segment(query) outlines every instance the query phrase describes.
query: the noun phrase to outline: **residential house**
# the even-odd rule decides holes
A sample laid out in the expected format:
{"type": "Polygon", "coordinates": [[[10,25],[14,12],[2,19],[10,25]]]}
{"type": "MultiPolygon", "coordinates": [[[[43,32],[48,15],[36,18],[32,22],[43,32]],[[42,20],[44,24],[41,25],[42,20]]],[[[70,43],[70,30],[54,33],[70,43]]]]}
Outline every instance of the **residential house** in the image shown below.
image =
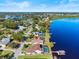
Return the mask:
{"type": "Polygon", "coordinates": [[[42,52],[42,47],[41,49],[40,44],[34,44],[32,47],[27,50],[26,54],[30,55],[41,54],[42,52]]]}
{"type": "Polygon", "coordinates": [[[35,36],[34,37],[32,41],[32,44],[43,44],[43,40],[41,40],[41,38],[37,35],[35,36]]]}
{"type": "Polygon", "coordinates": [[[10,37],[5,37],[4,39],[3,37],[0,43],[4,45],[8,44],[10,41],[10,37]]]}
{"type": "Polygon", "coordinates": [[[27,28],[23,26],[18,25],[20,26],[18,26],[19,30],[23,31],[23,30],[27,28]]]}

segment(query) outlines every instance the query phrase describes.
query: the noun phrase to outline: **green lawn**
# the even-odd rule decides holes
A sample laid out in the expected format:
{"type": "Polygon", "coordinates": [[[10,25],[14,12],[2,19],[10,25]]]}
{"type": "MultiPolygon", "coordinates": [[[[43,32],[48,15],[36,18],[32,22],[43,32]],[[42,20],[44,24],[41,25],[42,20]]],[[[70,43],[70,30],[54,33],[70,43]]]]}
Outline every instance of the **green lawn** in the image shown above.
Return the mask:
{"type": "Polygon", "coordinates": [[[0,29],[4,27],[2,26],[4,25],[0,24],[0,29]]]}
{"type": "Polygon", "coordinates": [[[47,55],[32,55],[34,56],[28,55],[24,56],[20,56],[16,59],[53,59],[50,54],[45,54],[47,55]]]}
{"type": "Polygon", "coordinates": [[[0,51],[0,59],[11,59],[12,55],[13,57],[13,52],[11,51],[0,51]]]}
{"type": "Polygon", "coordinates": [[[13,52],[9,51],[2,51],[2,54],[1,52],[0,56],[4,56],[8,54],[11,54],[13,52]]]}

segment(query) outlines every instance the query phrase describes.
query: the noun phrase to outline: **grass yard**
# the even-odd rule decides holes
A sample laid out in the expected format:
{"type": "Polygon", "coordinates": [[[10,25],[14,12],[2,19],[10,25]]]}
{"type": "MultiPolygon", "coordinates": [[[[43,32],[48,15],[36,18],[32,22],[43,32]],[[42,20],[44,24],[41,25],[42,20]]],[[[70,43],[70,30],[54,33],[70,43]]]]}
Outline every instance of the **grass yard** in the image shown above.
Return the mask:
{"type": "Polygon", "coordinates": [[[2,54],[1,52],[0,56],[5,56],[5,55],[13,53],[14,52],[8,51],[2,51],[2,54]]]}
{"type": "Polygon", "coordinates": [[[11,59],[13,56],[13,52],[11,51],[0,51],[1,52],[0,55],[0,59],[11,59]]]}
{"type": "Polygon", "coordinates": [[[24,56],[20,56],[16,59],[52,59],[51,55],[50,54],[47,54],[43,55],[31,55],[33,56],[29,55],[24,56]]]}

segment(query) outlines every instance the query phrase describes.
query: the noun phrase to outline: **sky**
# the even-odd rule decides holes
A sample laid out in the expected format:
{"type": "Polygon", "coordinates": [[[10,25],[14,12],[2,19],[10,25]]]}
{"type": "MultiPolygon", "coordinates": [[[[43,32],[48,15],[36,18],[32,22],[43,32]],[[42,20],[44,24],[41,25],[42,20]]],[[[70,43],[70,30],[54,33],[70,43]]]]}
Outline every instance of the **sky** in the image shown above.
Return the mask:
{"type": "Polygon", "coordinates": [[[0,0],[0,12],[79,12],[79,0],[0,0]]]}

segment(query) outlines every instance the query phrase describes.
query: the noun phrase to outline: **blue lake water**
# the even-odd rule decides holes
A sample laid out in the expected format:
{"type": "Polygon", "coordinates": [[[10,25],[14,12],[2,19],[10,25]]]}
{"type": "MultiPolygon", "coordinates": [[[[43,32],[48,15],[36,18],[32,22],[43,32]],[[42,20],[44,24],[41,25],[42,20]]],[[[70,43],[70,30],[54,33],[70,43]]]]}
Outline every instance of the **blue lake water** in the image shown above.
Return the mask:
{"type": "Polygon", "coordinates": [[[54,46],[53,50],[65,50],[66,51],[66,55],[60,59],[79,59],[79,18],[62,18],[64,19],[55,20],[54,19],[50,25],[50,33],[52,33],[51,36],[51,41],[56,42],[55,46],[54,46]]]}

